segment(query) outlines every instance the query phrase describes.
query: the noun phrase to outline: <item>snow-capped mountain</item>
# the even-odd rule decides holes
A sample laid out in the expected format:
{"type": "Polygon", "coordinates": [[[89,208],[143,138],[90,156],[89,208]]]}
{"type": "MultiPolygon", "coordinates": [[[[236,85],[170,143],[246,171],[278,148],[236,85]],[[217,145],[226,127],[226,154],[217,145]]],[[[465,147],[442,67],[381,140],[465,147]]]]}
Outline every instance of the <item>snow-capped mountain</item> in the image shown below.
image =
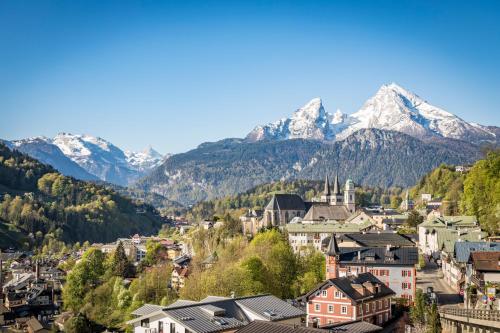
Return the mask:
{"type": "Polygon", "coordinates": [[[147,171],[152,169],[158,166],[167,158],[171,156],[171,154],[166,154],[168,155],[163,156],[158,152],[151,147],[149,147],[144,150],[139,152],[125,151],[126,159],[129,165],[133,166],[136,170],[143,171],[147,171]]]}
{"type": "Polygon", "coordinates": [[[361,129],[372,128],[402,132],[418,138],[426,138],[430,136],[438,136],[446,138],[457,139],[475,143],[488,142],[496,142],[498,139],[494,131],[488,127],[473,123],[469,123],[455,115],[440,108],[432,105],[420,97],[396,84],[392,83],[381,87],[376,94],[365,102],[361,109],[350,115],[346,115],[338,111],[333,115],[325,111],[319,98],[313,99],[303,107],[294,112],[291,118],[283,119],[277,122],[262,126],[258,126],[246,136],[248,141],[275,140],[298,138],[326,140],[341,140],[361,129]]]}
{"type": "Polygon", "coordinates": [[[19,150],[57,169],[64,174],[86,180],[102,180],[115,184],[125,186],[132,183],[160,164],[163,159],[162,155],[150,148],[140,152],[125,152],[109,142],[101,138],[88,135],[76,135],[68,133],[60,133],[52,139],[44,137],[40,137],[11,141],[10,145],[19,150]]]}

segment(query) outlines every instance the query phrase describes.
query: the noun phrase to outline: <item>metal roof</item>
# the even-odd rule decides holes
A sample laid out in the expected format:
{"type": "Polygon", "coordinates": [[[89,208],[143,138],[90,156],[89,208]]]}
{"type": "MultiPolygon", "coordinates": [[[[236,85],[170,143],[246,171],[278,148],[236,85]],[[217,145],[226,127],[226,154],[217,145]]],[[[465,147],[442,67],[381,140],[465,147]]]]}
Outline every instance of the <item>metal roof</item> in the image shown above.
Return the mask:
{"type": "Polygon", "coordinates": [[[236,331],[238,333],[321,333],[321,332],[325,333],[326,331],[321,329],[308,327],[298,326],[293,325],[289,324],[257,320],[236,331]]]}
{"type": "Polygon", "coordinates": [[[406,246],[412,247],[416,244],[408,238],[402,235],[395,233],[379,233],[381,234],[369,233],[364,234],[358,233],[353,233],[351,234],[345,234],[341,236],[344,241],[353,241],[361,246],[368,247],[385,247],[386,245],[407,247],[406,246]]]}
{"type": "Polygon", "coordinates": [[[365,247],[343,248],[341,246],[340,251],[339,263],[343,263],[369,265],[387,265],[406,266],[410,265],[412,266],[418,263],[418,249],[415,247],[401,247],[391,248],[388,252],[386,248],[380,247],[365,247]]]}
{"type": "Polygon", "coordinates": [[[338,323],[322,326],[323,332],[326,330],[331,333],[338,333],[342,332],[343,333],[347,332],[352,333],[364,333],[379,332],[383,328],[365,321],[357,320],[359,321],[344,322],[338,323]]]}
{"type": "Polygon", "coordinates": [[[454,250],[455,260],[458,263],[467,263],[471,252],[481,252],[496,251],[500,251],[500,243],[494,242],[456,242],[454,246],[454,250]]]}
{"type": "Polygon", "coordinates": [[[300,196],[296,194],[274,194],[272,198],[266,207],[266,210],[305,210],[305,206],[304,202],[300,196]]]}
{"type": "Polygon", "coordinates": [[[164,307],[159,305],[151,304],[146,304],[132,312],[131,314],[136,316],[140,316],[147,315],[151,313],[156,312],[163,309],[164,307]]]}
{"type": "Polygon", "coordinates": [[[301,223],[287,224],[286,228],[288,232],[297,233],[353,233],[362,231],[367,229],[373,226],[372,222],[366,221],[360,224],[354,223],[341,223],[337,221],[326,221],[328,222],[316,223],[301,223]]]}
{"type": "Polygon", "coordinates": [[[338,206],[331,205],[327,203],[313,203],[307,212],[303,219],[303,220],[308,221],[314,221],[337,220],[343,220],[341,221],[348,219],[351,215],[351,213],[344,205],[338,206]]]}

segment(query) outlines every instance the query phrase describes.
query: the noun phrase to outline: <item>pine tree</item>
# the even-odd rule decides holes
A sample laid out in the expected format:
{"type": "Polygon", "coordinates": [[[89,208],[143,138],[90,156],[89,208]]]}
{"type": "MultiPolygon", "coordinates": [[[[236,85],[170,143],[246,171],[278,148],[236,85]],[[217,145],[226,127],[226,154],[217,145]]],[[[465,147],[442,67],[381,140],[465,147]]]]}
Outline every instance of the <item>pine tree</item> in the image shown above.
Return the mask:
{"type": "Polygon", "coordinates": [[[120,241],[113,255],[113,258],[111,266],[111,270],[113,275],[118,276],[125,278],[128,277],[130,270],[130,264],[125,252],[124,247],[121,241],[120,241]]]}
{"type": "Polygon", "coordinates": [[[436,303],[433,303],[429,310],[428,309],[427,326],[427,333],[440,333],[441,331],[441,325],[439,317],[439,315],[436,303]]]}

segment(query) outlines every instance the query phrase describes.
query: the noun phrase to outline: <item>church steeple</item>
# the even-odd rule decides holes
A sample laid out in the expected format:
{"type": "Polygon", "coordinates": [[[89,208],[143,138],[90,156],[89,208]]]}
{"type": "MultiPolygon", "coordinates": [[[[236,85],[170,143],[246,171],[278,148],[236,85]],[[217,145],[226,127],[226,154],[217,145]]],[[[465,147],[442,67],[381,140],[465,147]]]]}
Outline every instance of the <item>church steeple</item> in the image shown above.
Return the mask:
{"type": "Polygon", "coordinates": [[[340,251],[336,239],[335,234],[332,234],[330,240],[328,247],[326,251],[326,279],[331,279],[339,277],[338,267],[338,263],[340,256],[340,251]]]}
{"type": "Polygon", "coordinates": [[[333,193],[334,195],[338,195],[341,194],[339,182],[338,177],[338,172],[335,177],[333,193]]]}
{"type": "Polygon", "coordinates": [[[327,174],[325,179],[324,190],[323,194],[326,196],[330,196],[331,195],[329,179],[328,174],[327,174]]]}

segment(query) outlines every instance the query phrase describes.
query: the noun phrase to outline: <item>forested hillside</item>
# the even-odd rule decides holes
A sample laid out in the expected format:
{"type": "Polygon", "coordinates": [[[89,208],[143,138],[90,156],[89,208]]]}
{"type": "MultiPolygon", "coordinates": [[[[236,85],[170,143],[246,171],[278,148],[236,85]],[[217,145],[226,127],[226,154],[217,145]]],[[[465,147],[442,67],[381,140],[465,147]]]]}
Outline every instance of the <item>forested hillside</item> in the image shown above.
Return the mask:
{"type": "Polygon", "coordinates": [[[423,177],[416,186],[411,189],[412,196],[418,203],[422,193],[430,193],[436,198],[441,198],[443,201],[443,208],[445,214],[464,214],[477,216],[482,227],[491,234],[496,234],[500,233],[500,150],[492,150],[487,152],[485,157],[475,163],[469,171],[465,172],[456,172],[454,166],[441,165],[423,177]]]}
{"type": "Polygon", "coordinates": [[[55,240],[70,243],[87,241],[94,242],[102,242],[114,240],[117,236],[127,236],[138,232],[142,234],[155,233],[160,229],[162,223],[153,208],[147,205],[139,205],[109,189],[97,184],[77,180],[62,175],[52,168],[16,151],[12,151],[4,145],[0,143],[0,234],[1,246],[38,246],[55,240]]]}

